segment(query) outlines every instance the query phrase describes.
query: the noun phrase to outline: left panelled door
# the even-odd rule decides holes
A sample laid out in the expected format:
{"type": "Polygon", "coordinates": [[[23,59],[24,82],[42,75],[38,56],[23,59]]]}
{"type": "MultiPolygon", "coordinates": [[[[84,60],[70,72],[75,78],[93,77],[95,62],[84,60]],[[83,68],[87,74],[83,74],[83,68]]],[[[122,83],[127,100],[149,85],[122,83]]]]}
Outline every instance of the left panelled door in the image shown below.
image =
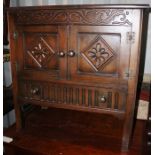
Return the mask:
{"type": "Polygon", "coordinates": [[[66,77],[66,68],[67,63],[65,55],[67,50],[67,34],[66,27],[60,26],[28,26],[19,26],[17,30],[18,30],[17,35],[18,35],[17,44],[18,47],[16,53],[17,51],[17,58],[18,74],[19,72],[21,79],[22,77],[24,78],[33,80],[46,80],[61,79],[65,79],[66,77]]]}

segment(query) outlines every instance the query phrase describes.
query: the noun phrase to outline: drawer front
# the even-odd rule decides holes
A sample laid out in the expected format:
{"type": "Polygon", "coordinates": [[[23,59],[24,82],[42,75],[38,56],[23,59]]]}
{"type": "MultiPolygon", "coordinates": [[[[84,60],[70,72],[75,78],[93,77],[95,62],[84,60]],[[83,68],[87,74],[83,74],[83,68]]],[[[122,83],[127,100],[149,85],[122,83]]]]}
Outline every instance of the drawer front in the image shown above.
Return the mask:
{"type": "Polygon", "coordinates": [[[39,101],[45,101],[49,103],[47,104],[56,104],[69,106],[94,108],[114,110],[121,111],[125,111],[126,103],[126,91],[114,89],[102,88],[81,85],[53,83],[44,82],[28,81],[23,81],[25,82],[20,82],[19,88],[20,92],[20,98],[25,99],[39,101]]]}

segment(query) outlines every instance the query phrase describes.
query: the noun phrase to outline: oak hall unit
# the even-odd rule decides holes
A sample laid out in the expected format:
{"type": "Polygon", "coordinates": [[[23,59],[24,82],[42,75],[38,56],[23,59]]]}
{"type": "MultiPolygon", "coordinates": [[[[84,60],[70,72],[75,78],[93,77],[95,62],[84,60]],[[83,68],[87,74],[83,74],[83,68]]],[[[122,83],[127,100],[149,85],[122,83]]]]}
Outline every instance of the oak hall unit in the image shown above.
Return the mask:
{"type": "Polygon", "coordinates": [[[17,130],[22,130],[22,126],[23,122],[21,106],[27,103],[40,106],[61,109],[68,109],[74,111],[82,111],[86,115],[92,113],[97,113],[105,118],[100,121],[101,127],[104,135],[117,140],[122,146],[122,150],[127,150],[128,148],[132,132],[138,76],[142,39],[143,31],[145,28],[145,23],[148,13],[149,6],[144,5],[71,5],[67,6],[48,6],[26,7],[13,7],[9,9],[9,27],[10,39],[11,61],[13,81],[14,103],[16,115],[16,124],[17,130]]]}

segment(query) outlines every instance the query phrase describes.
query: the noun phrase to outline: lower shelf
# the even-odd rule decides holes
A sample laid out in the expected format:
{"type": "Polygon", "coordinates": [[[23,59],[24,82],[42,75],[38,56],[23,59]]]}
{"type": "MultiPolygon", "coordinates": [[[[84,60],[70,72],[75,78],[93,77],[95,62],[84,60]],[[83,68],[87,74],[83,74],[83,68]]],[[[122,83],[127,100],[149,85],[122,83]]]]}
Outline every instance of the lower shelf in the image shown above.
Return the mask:
{"type": "MultiPolygon", "coordinates": [[[[57,126],[60,122],[59,121],[57,125],[53,123],[53,128],[51,131],[51,124],[46,125],[47,121],[50,122],[51,119],[48,117],[44,123],[42,122],[43,120],[44,119],[40,120],[40,116],[33,113],[34,114],[28,117],[30,118],[27,118],[30,122],[27,124],[25,129],[19,132],[15,132],[15,127],[12,127],[5,132],[4,135],[11,137],[14,139],[12,143],[6,144],[5,142],[4,147],[5,149],[7,154],[5,155],[28,155],[26,154],[33,155],[57,155],[55,154],[62,155],[66,155],[64,154],[71,155],[88,155],[86,154],[93,155],[100,155],[104,154],[109,155],[120,155],[120,145],[115,141],[111,139],[108,143],[112,145],[109,145],[104,142],[109,139],[102,139],[102,141],[96,136],[92,139],[88,136],[83,136],[83,132],[78,132],[79,134],[75,136],[72,132],[73,129],[70,129],[70,133],[63,131],[65,132],[60,131],[61,126],[57,126]],[[40,122],[41,123],[40,125],[36,125],[40,122]]],[[[129,151],[125,153],[121,153],[121,154],[126,155],[141,155],[144,128],[146,123],[144,122],[146,121],[137,121],[136,124],[134,132],[133,140],[132,141],[132,145],[129,151]]],[[[57,114],[53,119],[58,119],[58,118],[57,114]]],[[[93,133],[84,133],[90,135],[93,133]]]]}

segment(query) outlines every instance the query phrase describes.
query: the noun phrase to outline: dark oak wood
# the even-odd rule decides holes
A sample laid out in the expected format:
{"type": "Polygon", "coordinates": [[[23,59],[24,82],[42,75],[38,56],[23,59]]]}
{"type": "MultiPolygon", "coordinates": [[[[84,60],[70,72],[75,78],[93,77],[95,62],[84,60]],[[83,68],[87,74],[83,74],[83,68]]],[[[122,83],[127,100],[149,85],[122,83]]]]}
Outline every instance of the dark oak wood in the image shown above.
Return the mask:
{"type": "MultiPolygon", "coordinates": [[[[26,117],[25,129],[19,132],[15,132],[15,126],[5,131],[3,135],[11,137],[15,140],[9,144],[4,143],[4,147],[6,151],[6,155],[16,155],[20,154],[27,155],[25,154],[33,155],[37,155],[48,154],[53,155],[57,154],[78,155],[88,155],[86,154],[95,155],[104,155],[102,154],[111,155],[143,155],[145,126],[146,126],[146,121],[137,120],[134,130],[134,135],[132,141],[131,149],[127,152],[121,152],[120,149],[121,146],[120,139],[116,140],[112,138],[117,134],[121,134],[119,130],[114,128],[109,129],[109,134],[111,135],[111,139],[107,138],[103,133],[106,132],[104,124],[100,124],[104,119],[104,122],[109,121],[109,117],[105,118],[103,115],[99,114],[86,113],[82,112],[78,112],[63,110],[50,109],[46,110],[37,110],[26,117]],[[46,117],[42,117],[43,114],[46,117]]],[[[113,126],[121,127],[123,124],[115,121],[114,125],[112,121],[113,126]]],[[[106,128],[109,128],[107,125],[106,128]]]]}
{"type": "MultiPolygon", "coordinates": [[[[79,5],[75,6],[54,6],[32,7],[10,8],[9,13],[9,25],[11,52],[11,58],[13,78],[14,96],[14,101],[16,113],[17,126],[17,130],[22,129],[23,116],[22,108],[23,104],[30,103],[33,105],[58,108],[59,109],[68,109],[76,111],[85,111],[88,116],[88,112],[101,114],[107,121],[99,121],[106,127],[111,127],[110,122],[120,123],[122,126],[115,126],[114,130],[118,130],[113,138],[113,141],[120,142],[122,150],[128,150],[132,131],[135,106],[137,84],[140,58],[142,32],[145,28],[143,21],[143,16],[149,11],[149,6],[139,5],[79,5]]],[[[103,135],[110,138],[114,131],[109,128],[105,128],[106,131],[103,135]]],[[[96,124],[100,127],[102,125],[96,124]]]]}

